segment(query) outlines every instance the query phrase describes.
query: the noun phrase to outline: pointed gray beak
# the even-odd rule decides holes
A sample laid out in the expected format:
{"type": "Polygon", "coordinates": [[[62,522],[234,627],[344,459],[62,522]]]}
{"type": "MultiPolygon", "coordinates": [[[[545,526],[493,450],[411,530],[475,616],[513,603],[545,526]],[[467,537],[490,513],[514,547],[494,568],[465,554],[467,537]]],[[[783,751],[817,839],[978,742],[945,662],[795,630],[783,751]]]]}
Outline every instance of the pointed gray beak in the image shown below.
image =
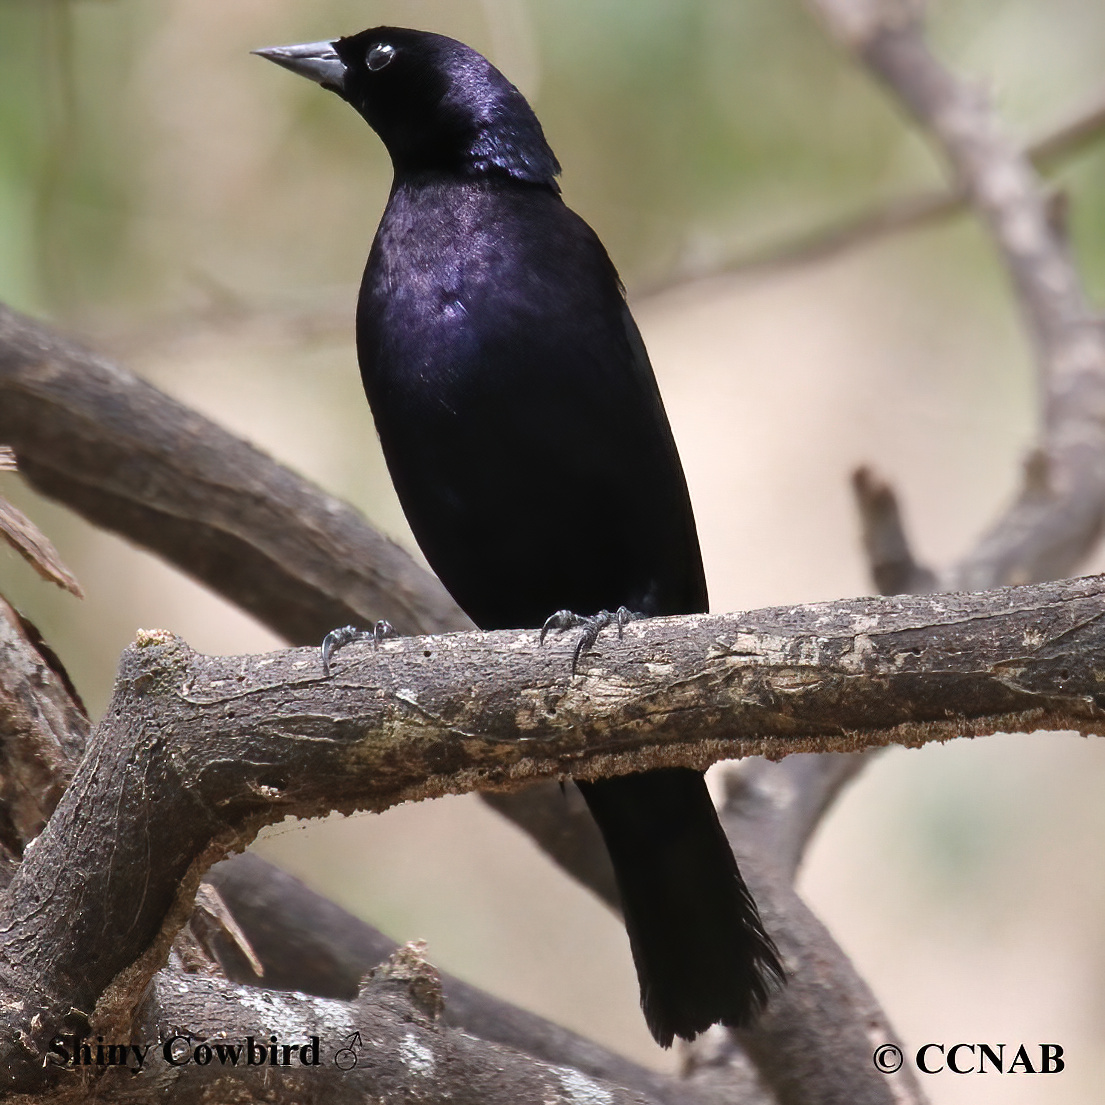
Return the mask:
{"type": "Polygon", "coordinates": [[[344,89],[346,68],[330,41],[317,42],[257,49],[250,51],[340,94],[344,89]]]}

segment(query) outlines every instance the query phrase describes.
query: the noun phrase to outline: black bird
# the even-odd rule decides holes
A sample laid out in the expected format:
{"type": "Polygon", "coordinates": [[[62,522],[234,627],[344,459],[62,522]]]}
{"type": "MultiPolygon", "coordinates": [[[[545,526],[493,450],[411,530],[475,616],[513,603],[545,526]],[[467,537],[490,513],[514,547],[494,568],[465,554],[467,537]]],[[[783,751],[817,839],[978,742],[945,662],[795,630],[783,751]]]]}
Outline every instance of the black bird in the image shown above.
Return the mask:
{"type": "MultiPolygon", "coordinates": [[[[394,183],[363,274],[357,314],[357,346],[362,378],[392,479],[419,546],[459,605],[483,629],[541,627],[555,610],[587,615],[588,641],[616,607],[651,616],[707,611],[706,585],[686,483],[650,363],[613,264],[592,229],[563,203],[556,180],[560,167],[531,108],[516,88],[481,55],[455,40],[422,31],[383,27],[333,41],[263,49],[259,54],[333,91],[352,105],[381,137],[393,162],[394,183]]],[[[579,784],[604,837],[614,865],[649,1029],[662,1047],[720,1024],[747,1026],[784,973],[723,834],[701,772],[668,769],[579,784]]]]}

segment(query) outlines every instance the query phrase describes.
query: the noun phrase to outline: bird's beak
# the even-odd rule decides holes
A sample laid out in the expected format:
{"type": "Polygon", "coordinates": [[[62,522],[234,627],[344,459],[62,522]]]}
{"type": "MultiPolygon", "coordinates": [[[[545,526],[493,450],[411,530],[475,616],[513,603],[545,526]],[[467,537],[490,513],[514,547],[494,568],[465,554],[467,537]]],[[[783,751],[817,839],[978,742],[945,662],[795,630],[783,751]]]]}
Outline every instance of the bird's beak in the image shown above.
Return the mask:
{"type": "Polygon", "coordinates": [[[252,52],[340,94],[344,91],[346,68],[330,41],[317,42],[257,49],[252,52]]]}

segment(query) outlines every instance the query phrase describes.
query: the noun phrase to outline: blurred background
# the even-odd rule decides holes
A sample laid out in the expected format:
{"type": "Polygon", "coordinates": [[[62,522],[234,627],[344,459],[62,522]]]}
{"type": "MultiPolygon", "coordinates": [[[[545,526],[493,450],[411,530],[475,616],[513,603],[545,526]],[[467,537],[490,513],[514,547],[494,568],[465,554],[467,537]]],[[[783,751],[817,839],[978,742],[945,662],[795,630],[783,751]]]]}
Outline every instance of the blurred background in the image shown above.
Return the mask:
{"type": "MultiPolygon", "coordinates": [[[[844,59],[798,0],[414,0],[368,3],[349,0],[0,0],[0,300],[62,327],[346,498],[414,552],[375,443],[351,344],[356,285],[390,182],[390,166],[374,134],[338,99],[248,53],[253,47],[333,37],[386,22],[460,37],[485,53],[531,98],[562,164],[565,199],[596,228],[622,272],[656,369],[691,485],[715,611],[854,596],[870,591],[847,482],[853,466],[869,461],[899,488],[918,556],[940,566],[962,554],[1011,496],[1036,425],[1034,366],[1007,287],[986,239],[969,217],[853,250],[832,260],[647,293],[690,268],[715,266],[942,180],[941,168],[880,89],[844,59]]],[[[1060,1043],[1068,1069],[1046,1078],[936,1076],[924,1083],[934,1102],[1098,1102],[1105,1091],[1105,743],[1046,733],[998,737],[886,753],[840,801],[814,842],[800,884],[914,1050],[925,1042],[1060,1043]]],[[[672,1070],[676,1060],[653,1046],[640,1016],[628,947],[621,926],[472,796],[355,817],[272,827],[254,847],[399,940],[426,937],[434,963],[644,1061],[672,1070]]],[[[139,550],[97,531],[3,475],[0,488],[50,535],[88,593],[83,604],[41,582],[19,558],[0,550],[0,590],[30,615],[63,658],[94,713],[105,705],[118,655],[139,628],[167,627],[208,653],[250,653],[280,646],[266,630],[139,550]]],[[[944,57],[989,89],[1013,134],[1033,138],[1104,96],[1105,7],[1093,0],[948,0],[932,5],[931,34],[944,57]]],[[[1052,178],[1069,193],[1072,244],[1093,299],[1105,295],[1105,140],[1066,160],[1052,178]]]]}

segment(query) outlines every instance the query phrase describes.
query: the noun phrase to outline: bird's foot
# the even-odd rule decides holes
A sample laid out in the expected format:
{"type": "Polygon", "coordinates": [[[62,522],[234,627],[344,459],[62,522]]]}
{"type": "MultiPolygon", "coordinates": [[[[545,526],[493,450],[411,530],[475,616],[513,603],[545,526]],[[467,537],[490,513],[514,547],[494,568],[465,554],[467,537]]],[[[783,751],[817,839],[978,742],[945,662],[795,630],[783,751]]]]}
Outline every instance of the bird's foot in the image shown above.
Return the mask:
{"type": "Polygon", "coordinates": [[[591,616],[583,616],[566,609],[558,611],[546,620],[540,632],[539,644],[543,644],[548,633],[553,630],[560,631],[577,628],[583,629],[575,644],[572,657],[571,672],[575,676],[580,656],[594,646],[602,630],[612,625],[617,625],[619,640],[623,637],[624,625],[645,615],[630,611],[626,606],[621,606],[614,612],[603,610],[591,616]]]}
{"type": "Polygon", "coordinates": [[[373,629],[368,630],[348,625],[334,630],[327,634],[322,643],[321,655],[324,677],[329,678],[331,673],[330,662],[334,653],[352,641],[372,637],[376,648],[384,638],[397,635],[390,623],[385,620],[375,622],[373,629]]]}

